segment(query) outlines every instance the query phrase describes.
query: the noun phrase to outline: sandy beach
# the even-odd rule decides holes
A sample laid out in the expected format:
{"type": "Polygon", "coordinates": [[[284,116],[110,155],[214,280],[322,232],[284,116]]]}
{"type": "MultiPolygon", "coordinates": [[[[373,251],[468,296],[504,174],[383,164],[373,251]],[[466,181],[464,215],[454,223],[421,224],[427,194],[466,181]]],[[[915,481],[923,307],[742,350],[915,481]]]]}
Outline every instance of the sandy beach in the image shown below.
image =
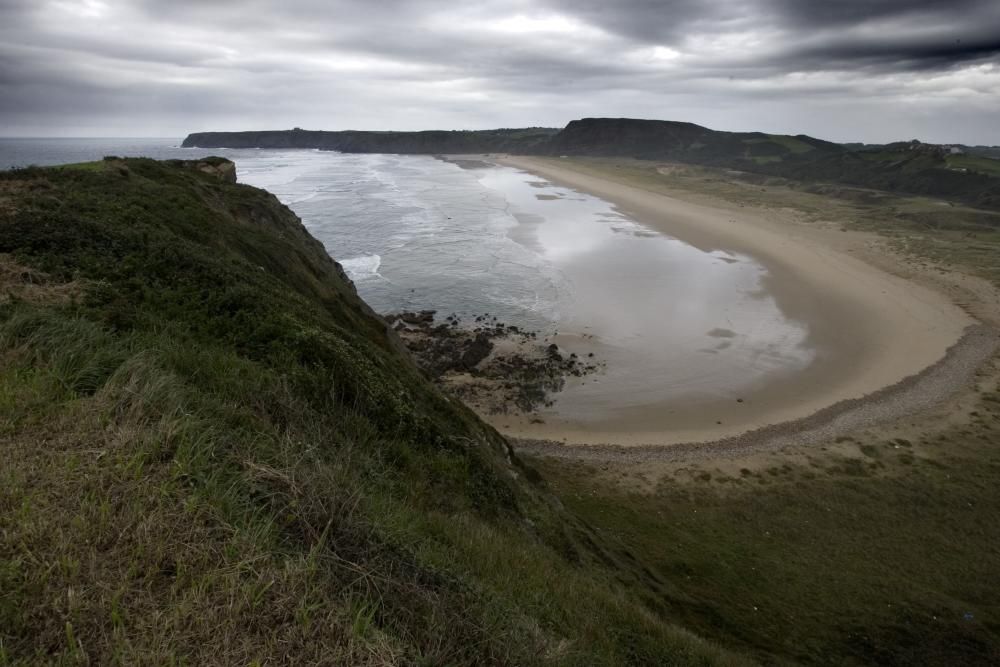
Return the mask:
{"type": "Polygon", "coordinates": [[[493,423],[511,437],[570,444],[633,446],[720,441],[734,443],[745,433],[774,431],[778,425],[800,422],[816,431],[818,417],[843,419],[844,410],[857,408],[868,396],[885,401],[888,387],[911,388],[922,376],[937,377],[938,387],[925,387],[916,403],[898,402],[890,412],[870,413],[862,421],[891,417],[913,409],[969,380],[942,369],[950,348],[961,361],[962,373],[972,373],[977,360],[991,355],[996,338],[977,327],[978,321],[940,292],[877,267],[855,256],[863,235],[828,227],[798,224],[780,211],[750,210],[723,201],[710,205],[685,201],[598,176],[566,160],[505,156],[498,163],[531,172],[554,183],[600,197],[640,223],[706,251],[719,250],[751,256],[767,268],[766,286],[786,316],[808,324],[810,346],[817,351],[815,360],[804,370],[736,400],[721,402],[707,410],[685,411],[683,405],[648,405],[597,423],[580,424],[568,420],[546,419],[544,425],[510,417],[492,418],[493,423]]]}

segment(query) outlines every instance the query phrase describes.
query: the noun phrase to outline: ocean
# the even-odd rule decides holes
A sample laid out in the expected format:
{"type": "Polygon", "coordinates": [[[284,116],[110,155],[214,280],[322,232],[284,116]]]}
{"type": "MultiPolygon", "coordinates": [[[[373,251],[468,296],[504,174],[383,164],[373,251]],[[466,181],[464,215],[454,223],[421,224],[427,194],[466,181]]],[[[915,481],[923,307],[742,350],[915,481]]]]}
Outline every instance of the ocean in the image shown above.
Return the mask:
{"type": "Polygon", "coordinates": [[[0,170],[31,166],[49,166],[99,160],[106,156],[139,156],[160,159],[185,159],[210,155],[218,151],[180,148],[181,139],[171,138],[0,138],[0,170]]]}

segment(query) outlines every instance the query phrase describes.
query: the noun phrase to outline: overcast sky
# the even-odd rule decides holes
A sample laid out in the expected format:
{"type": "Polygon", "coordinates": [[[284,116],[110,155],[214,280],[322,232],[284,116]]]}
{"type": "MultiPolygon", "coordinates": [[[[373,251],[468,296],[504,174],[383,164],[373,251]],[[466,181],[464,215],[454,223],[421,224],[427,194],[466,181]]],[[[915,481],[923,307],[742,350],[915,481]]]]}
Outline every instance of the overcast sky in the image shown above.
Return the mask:
{"type": "Polygon", "coordinates": [[[927,141],[1000,144],[1000,0],[515,0],[472,2],[425,0],[0,0],[0,136],[183,136],[191,131],[255,129],[447,129],[561,125],[580,116],[617,116],[686,120],[718,129],[803,133],[833,140],[884,141],[917,138],[927,141]]]}

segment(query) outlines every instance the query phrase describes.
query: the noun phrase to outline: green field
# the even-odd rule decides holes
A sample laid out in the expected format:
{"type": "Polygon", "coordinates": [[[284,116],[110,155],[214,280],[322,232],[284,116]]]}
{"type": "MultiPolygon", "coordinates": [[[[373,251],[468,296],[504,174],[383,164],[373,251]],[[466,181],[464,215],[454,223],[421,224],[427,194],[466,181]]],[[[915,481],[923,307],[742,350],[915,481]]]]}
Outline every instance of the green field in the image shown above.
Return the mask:
{"type": "Polygon", "coordinates": [[[995,159],[966,155],[953,155],[946,158],[947,165],[951,168],[958,168],[991,176],[1000,177],[1000,159],[995,159]]]}
{"type": "Polygon", "coordinates": [[[808,462],[774,459],[764,468],[722,473],[709,463],[673,469],[652,492],[633,493],[628,482],[602,481],[600,470],[561,462],[538,462],[555,492],[567,505],[644,566],[630,572],[635,592],[662,607],[664,615],[696,632],[770,662],[870,665],[988,665],[1000,662],[1000,598],[992,584],[1000,557],[1000,497],[995,488],[1000,469],[1000,396],[995,385],[984,396],[979,419],[969,427],[915,442],[904,440],[851,442],[844,454],[810,453],[808,462]]]}

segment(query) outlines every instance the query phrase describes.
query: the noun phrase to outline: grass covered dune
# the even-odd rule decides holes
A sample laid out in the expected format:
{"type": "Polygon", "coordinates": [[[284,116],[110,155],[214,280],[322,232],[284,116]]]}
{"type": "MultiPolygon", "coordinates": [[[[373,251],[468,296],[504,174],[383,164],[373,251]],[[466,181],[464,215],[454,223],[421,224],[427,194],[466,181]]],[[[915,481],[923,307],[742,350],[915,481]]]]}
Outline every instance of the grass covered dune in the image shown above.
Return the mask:
{"type": "Polygon", "coordinates": [[[538,474],[518,461],[500,436],[461,405],[443,396],[416,370],[391,332],[362,302],[343,273],[291,212],[265,191],[228,182],[230,163],[216,159],[193,162],[107,159],[98,163],[0,173],[0,478],[0,664],[677,664],[741,664],[745,659],[681,629],[650,603],[633,594],[623,573],[637,567],[631,554],[566,511],[540,484],[538,474]]]}

